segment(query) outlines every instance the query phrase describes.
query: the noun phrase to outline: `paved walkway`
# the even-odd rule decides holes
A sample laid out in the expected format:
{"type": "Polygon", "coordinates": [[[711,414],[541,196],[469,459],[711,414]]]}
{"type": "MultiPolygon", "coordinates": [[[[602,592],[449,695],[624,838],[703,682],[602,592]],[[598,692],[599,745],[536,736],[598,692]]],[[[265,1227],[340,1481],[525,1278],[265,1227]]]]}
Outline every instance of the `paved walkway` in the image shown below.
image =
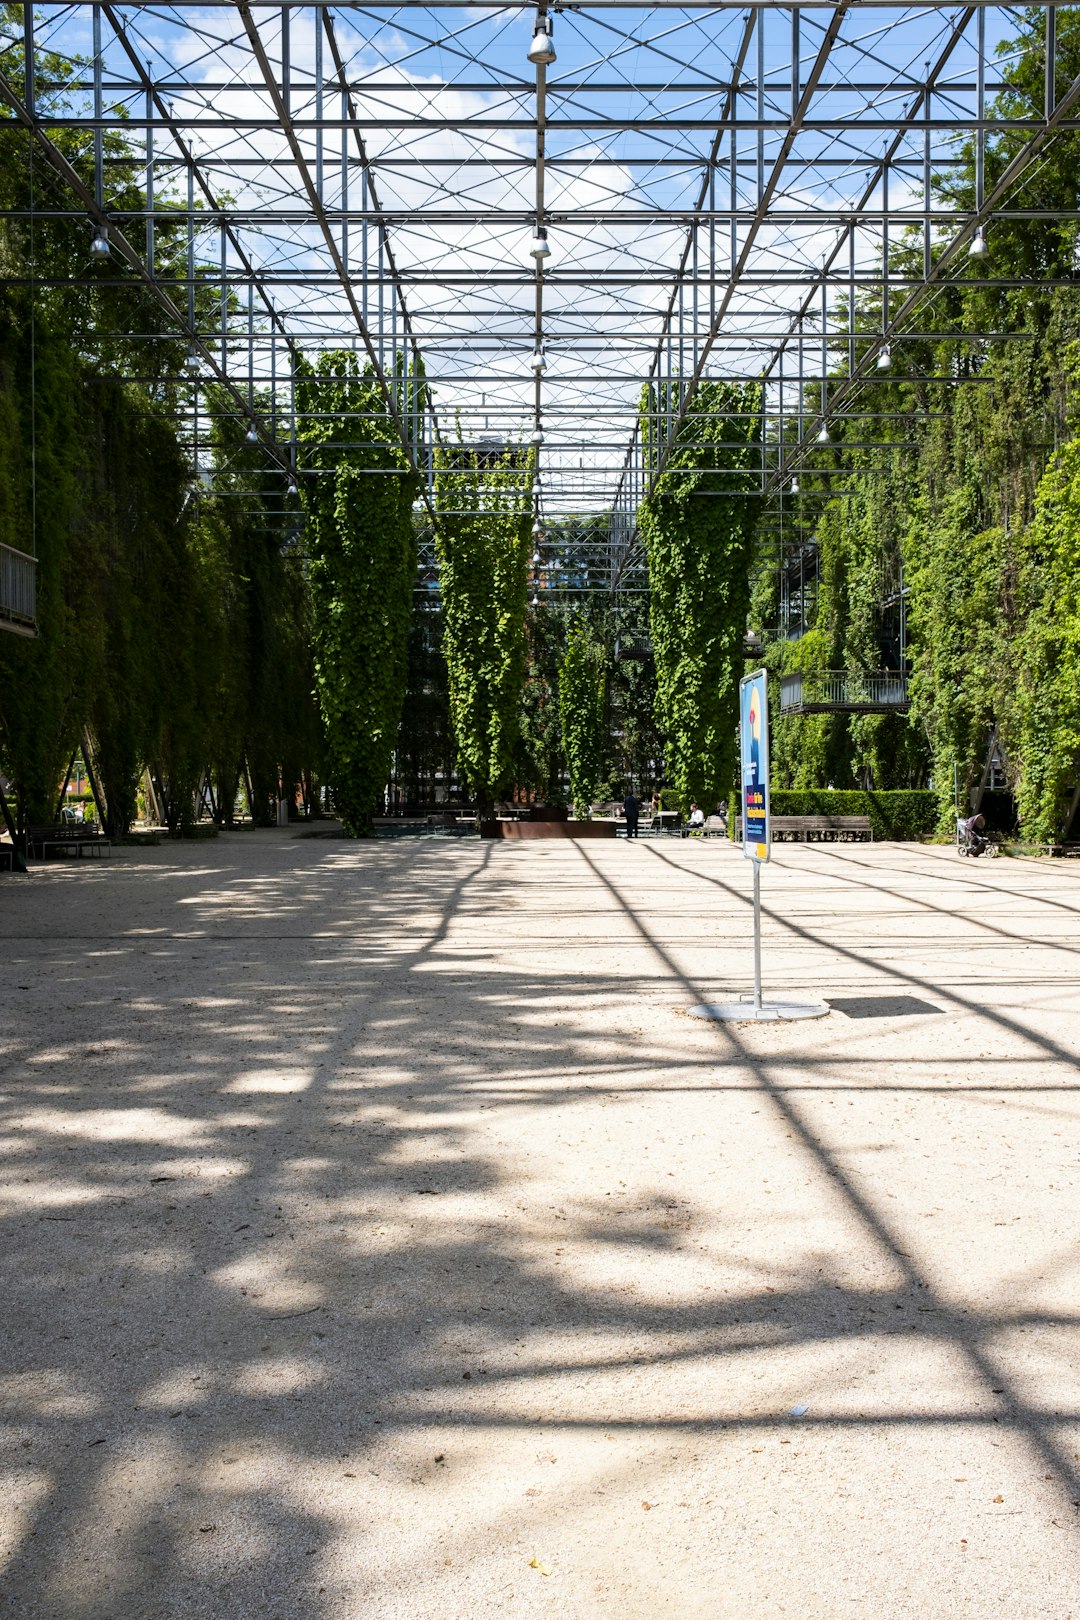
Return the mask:
{"type": "Polygon", "coordinates": [[[594,1620],[899,1620],[1080,1620],[1080,1381],[1077,1085],[1080,867],[1052,862],[961,862],[948,849],[858,845],[784,849],[764,875],[766,987],[827,997],[835,1010],[820,1023],[716,1028],[685,1016],[689,1005],[748,987],[749,869],[724,843],[494,845],[429,839],[362,845],[249,833],[0,879],[5,965],[1,1035],[0,1614],[24,1620],[594,1620]]]}

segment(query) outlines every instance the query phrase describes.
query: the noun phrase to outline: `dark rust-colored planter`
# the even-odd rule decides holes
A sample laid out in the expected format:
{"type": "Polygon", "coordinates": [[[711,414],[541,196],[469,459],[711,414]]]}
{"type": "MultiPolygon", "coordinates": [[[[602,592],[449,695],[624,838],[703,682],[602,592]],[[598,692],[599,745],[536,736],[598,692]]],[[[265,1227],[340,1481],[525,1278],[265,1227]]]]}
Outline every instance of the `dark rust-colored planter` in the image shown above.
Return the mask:
{"type": "Polygon", "coordinates": [[[581,839],[612,838],[616,837],[616,823],[609,821],[581,822],[557,821],[516,821],[508,820],[497,822],[497,831],[486,835],[514,840],[546,838],[581,839]]]}

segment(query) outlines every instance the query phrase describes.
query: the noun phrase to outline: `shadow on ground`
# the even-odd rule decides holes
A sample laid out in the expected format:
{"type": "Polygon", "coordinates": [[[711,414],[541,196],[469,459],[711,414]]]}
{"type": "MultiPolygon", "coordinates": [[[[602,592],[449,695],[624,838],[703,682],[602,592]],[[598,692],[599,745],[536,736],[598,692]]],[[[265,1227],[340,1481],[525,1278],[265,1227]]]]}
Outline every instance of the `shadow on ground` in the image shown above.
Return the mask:
{"type": "MultiPolygon", "coordinates": [[[[873,1337],[946,1347],[976,1395],[961,1405],[890,1412],[887,1424],[990,1425],[1019,1434],[1073,1498],[1080,1498],[1077,1464],[1061,1433],[1066,1414],[1030,1398],[994,1351],[1004,1325],[1051,1334],[1076,1326],[1075,1316],[958,1309],[919,1274],[902,1239],[816,1131],[801,1094],[833,1085],[845,1059],[785,1056],[783,1078],[732,1029],[710,1032],[711,1047],[659,1051],[656,1090],[758,1092],[864,1231],[890,1280],[857,1286],[839,1257],[820,1250],[807,1262],[668,1302],[593,1283],[556,1256],[613,1254],[613,1275],[629,1248],[678,1265],[694,1217],[695,1191],[657,1172],[649,1195],[620,1196],[618,1166],[598,1165],[594,1190],[541,1204],[493,1144],[547,1109],[563,1131],[577,1101],[597,1108],[643,1092],[640,1038],[594,1015],[627,985],[612,972],[522,972],[492,959],[524,915],[521,869],[486,846],[429,844],[362,850],[268,844],[257,868],[227,850],[140,859],[112,872],[47,874],[19,892],[4,888],[10,1016],[3,1044],[3,1410],[6,1426],[7,1565],[2,1613],[44,1620],[145,1620],[201,1614],[306,1620],[344,1612],[362,1590],[407,1606],[412,1559],[456,1556],[452,1511],[436,1550],[412,1521],[418,1496],[450,1487],[468,1497],[474,1434],[528,1430],[772,1431],[776,1404],[734,1411],[696,1372],[753,1353],[873,1337]],[[690,1380],[678,1402],[626,1396],[642,1369],[690,1380]],[[352,1541],[348,1570],[334,1560],[343,1534],[352,1541]]],[[[653,958],[652,993],[695,998],[709,992],[685,973],[600,858],[584,849],[543,903],[553,927],[589,932],[579,895],[602,886],[653,958]]],[[[799,1419],[834,1431],[883,1421],[855,1406],[799,1419]]],[[[935,1011],[933,988],[900,976],[893,996],[935,1011]]],[[[513,1533],[510,1503],[489,1513],[492,1541],[513,1533]]],[[[1016,1077],[990,1074],[984,1088],[1000,1094],[1016,1077]]]]}

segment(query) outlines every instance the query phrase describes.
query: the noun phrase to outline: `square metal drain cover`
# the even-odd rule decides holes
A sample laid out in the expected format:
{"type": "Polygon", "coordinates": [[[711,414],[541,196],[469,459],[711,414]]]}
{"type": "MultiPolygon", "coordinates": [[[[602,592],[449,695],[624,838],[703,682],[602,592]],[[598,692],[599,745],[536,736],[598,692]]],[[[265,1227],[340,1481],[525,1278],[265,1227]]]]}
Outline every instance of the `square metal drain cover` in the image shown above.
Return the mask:
{"type": "Polygon", "coordinates": [[[851,1018],[884,1018],[936,1014],[941,1014],[942,1009],[915,996],[894,995],[856,998],[828,998],[829,1007],[851,1018]]]}

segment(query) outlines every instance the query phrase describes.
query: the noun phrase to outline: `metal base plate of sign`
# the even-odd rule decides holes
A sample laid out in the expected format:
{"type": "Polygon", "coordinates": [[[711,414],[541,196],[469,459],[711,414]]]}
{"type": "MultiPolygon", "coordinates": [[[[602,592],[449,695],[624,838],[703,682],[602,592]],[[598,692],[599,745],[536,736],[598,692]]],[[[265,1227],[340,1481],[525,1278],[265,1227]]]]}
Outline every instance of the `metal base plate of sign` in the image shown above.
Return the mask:
{"type": "Polygon", "coordinates": [[[772,1000],[757,1002],[748,998],[734,1002],[700,1004],[689,1009],[691,1016],[718,1021],[745,1022],[791,1020],[817,1018],[827,1015],[830,1009],[827,1003],[803,1003],[772,1000]]]}

